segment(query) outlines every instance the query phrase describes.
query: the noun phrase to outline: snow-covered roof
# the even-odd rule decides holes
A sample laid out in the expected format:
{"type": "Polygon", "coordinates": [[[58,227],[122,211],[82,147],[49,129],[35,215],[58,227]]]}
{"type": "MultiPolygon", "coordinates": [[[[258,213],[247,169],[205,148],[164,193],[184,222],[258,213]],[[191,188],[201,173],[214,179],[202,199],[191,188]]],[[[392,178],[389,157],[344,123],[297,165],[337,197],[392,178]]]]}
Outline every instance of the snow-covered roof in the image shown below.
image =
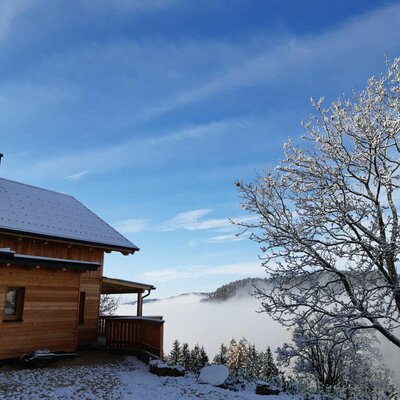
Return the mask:
{"type": "Polygon", "coordinates": [[[54,238],[100,245],[109,249],[131,252],[139,250],[139,248],[123,236],[72,196],[0,178],[0,232],[6,232],[37,235],[49,238],[54,238]]]}

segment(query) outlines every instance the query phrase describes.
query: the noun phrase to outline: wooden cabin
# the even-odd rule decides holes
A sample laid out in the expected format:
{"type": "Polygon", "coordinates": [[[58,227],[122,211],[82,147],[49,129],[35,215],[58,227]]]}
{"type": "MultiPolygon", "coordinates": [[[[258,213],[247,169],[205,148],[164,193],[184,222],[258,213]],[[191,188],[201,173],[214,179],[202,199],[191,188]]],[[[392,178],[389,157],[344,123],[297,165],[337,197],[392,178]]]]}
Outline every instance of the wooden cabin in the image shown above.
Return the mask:
{"type": "Polygon", "coordinates": [[[68,195],[0,178],[0,360],[16,358],[25,353],[40,349],[47,349],[51,351],[75,351],[82,346],[92,346],[97,343],[100,335],[105,346],[110,349],[131,352],[144,350],[158,356],[162,355],[163,337],[163,321],[161,317],[142,317],[142,297],[148,295],[155,286],[103,277],[104,253],[115,251],[126,255],[133,254],[140,249],[119,233],[73,197],[68,195]],[[118,294],[137,293],[136,317],[99,317],[100,294],[118,294]]]}

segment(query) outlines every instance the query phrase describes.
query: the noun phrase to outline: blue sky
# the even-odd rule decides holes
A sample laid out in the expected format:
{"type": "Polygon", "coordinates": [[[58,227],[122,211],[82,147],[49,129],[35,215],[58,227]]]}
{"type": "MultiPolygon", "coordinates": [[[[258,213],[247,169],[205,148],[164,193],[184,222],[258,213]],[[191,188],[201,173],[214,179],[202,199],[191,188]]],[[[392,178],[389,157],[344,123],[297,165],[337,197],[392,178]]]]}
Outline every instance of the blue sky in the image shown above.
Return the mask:
{"type": "Polygon", "coordinates": [[[237,178],[251,179],[256,172],[278,163],[282,156],[282,146],[288,137],[299,138],[303,132],[300,122],[311,114],[310,98],[324,96],[329,100],[362,88],[369,77],[385,69],[385,55],[390,59],[400,55],[400,3],[391,1],[338,0],[334,2],[310,0],[202,0],[68,0],[0,0],[0,149],[5,155],[0,173],[4,177],[72,194],[139,246],[142,250],[129,258],[116,253],[106,257],[106,275],[156,284],[158,297],[190,291],[209,291],[224,283],[249,276],[263,276],[263,271],[258,265],[258,246],[243,237],[238,239],[227,218],[245,218],[234,183],[237,178]]]}

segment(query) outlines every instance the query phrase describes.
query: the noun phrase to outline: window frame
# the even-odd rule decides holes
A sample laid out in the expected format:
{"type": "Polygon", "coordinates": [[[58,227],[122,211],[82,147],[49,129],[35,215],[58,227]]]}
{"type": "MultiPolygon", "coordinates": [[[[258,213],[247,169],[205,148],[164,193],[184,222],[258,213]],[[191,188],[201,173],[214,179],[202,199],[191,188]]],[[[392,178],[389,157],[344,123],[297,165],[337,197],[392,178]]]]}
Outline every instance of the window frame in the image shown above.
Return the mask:
{"type": "Polygon", "coordinates": [[[79,294],[79,298],[78,317],[78,325],[83,325],[85,322],[85,314],[86,296],[86,292],[82,291],[80,291],[79,294]]]}
{"type": "Polygon", "coordinates": [[[7,287],[5,293],[4,303],[3,318],[3,322],[22,322],[23,320],[24,303],[25,297],[25,288],[23,287],[7,287]],[[15,305],[15,314],[13,315],[7,315],[6,312],[6,306],[5,308],[7,294],[13,290],[17,291],[16,292],[15,305]]]}

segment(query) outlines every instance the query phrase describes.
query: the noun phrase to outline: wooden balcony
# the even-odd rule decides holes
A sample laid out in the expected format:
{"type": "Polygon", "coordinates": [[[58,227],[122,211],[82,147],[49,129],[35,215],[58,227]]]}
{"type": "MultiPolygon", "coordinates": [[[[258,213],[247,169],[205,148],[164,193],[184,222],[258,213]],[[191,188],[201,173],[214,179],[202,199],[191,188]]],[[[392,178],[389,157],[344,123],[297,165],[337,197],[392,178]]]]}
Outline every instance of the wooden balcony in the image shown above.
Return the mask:
{"type": "Polygon", "coordinates": [[[134,354],[148,358],[152,356],[161,358],[163,354],[163,334],[164,320],[159,316],[146,317],[140,316],[136,317],[128,316],[99,316],[98,332],[99,338],[105,340],[105,345],[109,350],[121,352],[128,354],[134,354]]]}
{"type": "Polygon", "coordinates": [[[135,282],[112,278],[103,277],[101,293],[110,295],[117,294],[137,294],[136,310],[137,316],[100,316],[98,324],[98,334],[99,340],[108,350],[117,351],[126,354],[134,354],[146,361],[151,357],[156,357],[161,358],[163,354],[163,335],[164,321],[161,316],[142,316],[143,306],[143,299],[148,296],[155,287],[151,285],[135,282]],[[147,295],[143,295],[147,290],[147,295]]]}

